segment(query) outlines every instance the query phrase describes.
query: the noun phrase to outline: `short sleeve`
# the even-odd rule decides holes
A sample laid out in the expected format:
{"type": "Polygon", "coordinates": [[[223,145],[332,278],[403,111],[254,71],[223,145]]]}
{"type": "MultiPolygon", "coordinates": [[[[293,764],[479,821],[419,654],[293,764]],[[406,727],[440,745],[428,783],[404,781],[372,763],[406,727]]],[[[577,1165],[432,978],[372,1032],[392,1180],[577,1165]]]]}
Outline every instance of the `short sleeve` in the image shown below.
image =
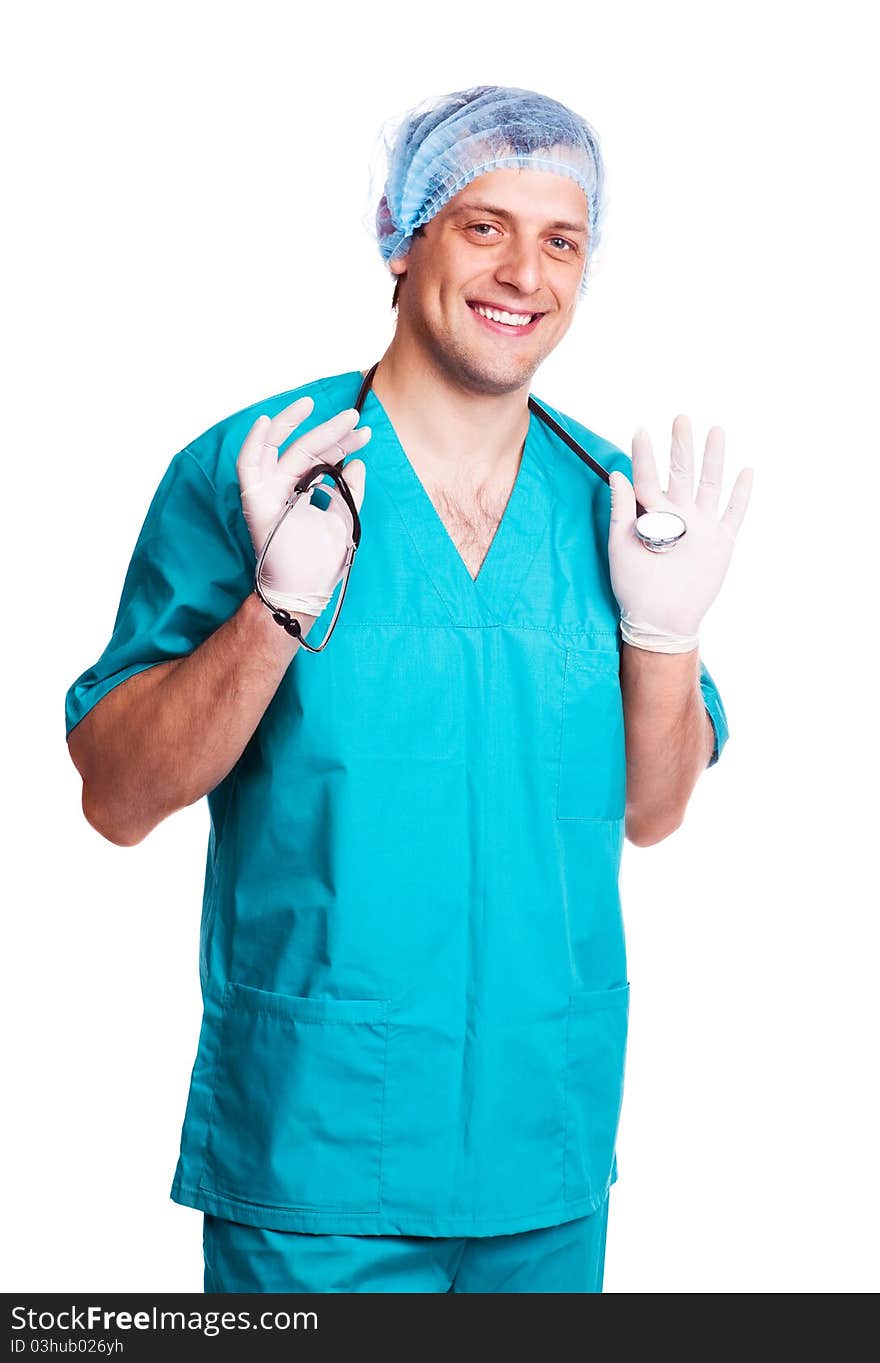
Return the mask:
{"type": "Polygon", "coordinates": [[[174,456],[151,501],[127,570],[111,638],[97,662],[81,674],[67,692],[65,710],[67,735],[104,695],[132,675],[154,665],[189,654],[236,612],[253,586],[254,560],[228,520],[211,479],[188,447],[174,456]]]}
{"type": "Polygon", "coordinates": [[[728,724],[722,700],[712,676],[701,660],[700,665],[700,683],[704,704],[714,728],[715,742],[711,758],[707,766],[713,766],[717,761],[729,735],[728,724]]]}

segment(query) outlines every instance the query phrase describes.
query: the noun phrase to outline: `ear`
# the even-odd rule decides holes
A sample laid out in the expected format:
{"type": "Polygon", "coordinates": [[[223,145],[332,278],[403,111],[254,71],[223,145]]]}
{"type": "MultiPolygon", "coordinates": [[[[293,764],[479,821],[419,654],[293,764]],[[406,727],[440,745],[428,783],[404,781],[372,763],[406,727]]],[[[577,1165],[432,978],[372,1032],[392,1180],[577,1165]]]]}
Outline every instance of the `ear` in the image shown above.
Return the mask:
{"type": "Polygon", "coordinates": [[[390,271],[396,276],[400,277],[406,273],[407,269],[407,258],[405,255],[391,259],[388,263],[390,271]]]}

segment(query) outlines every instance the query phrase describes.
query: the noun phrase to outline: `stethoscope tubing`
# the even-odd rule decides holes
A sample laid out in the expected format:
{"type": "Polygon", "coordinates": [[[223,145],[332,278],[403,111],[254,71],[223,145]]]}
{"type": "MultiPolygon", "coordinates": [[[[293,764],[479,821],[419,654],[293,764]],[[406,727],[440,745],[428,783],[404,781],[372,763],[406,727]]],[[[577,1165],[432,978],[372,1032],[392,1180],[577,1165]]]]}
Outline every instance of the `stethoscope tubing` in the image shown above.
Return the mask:
{"type": "MultiPolygon", "coordinates": [[[[352,515],[353,534],[344,569],[343,587],[339,595],[331,624],[323,643],[317,647],[309,646],[299,633],[298,622],[285,611],[275,611],[275,618],[299,638],[304,647],[313,652],[321,651],[332,633],[344,598],[352,565],[361,537],[361,526],[354,498],[343,474],[344,453],[338,462],[322,462],[311,467],[297,482],[281,514],[267,537],[258,559],[255,577],[255,590],[265,605],[274,611],[273,603],[264,595],[261,583],[262,567],[271,542],[286,516],[301,496],[310,491],[318,479],[329,476],[336,484],[352,515]]],[[[610,487],[610,476],[607,470],[584,449],[541,404],[529,395],[528,406],[572,451],[583,462],[610,487]]],[[[645,547],[655,552],[664,552],[673,547],[687,530],[681,517],[669,517],[681,521],[682,529],[678,536],[665,540],[653,540],[636,528],[636,533],[645,547]]],[[[354,405],[359,415],[379,363],[378,360],[365,374],[354,405]]],[[[636,499],[637,519],[647,513],[643,505],[636,499]]]]}
{"type": "MultiPolygon", "coordinates": [[[[528,399],[528,406],[580,459],[610,487],[610,477],[608,471],[586,451],[531,394],[528,399]]],[[[360,412],[379,362],[377,361],[367,372],[364,378],[354,406],[360,412]]],[[[646,509],[637,499],[637,515],[644,514],[646,509]]]]}

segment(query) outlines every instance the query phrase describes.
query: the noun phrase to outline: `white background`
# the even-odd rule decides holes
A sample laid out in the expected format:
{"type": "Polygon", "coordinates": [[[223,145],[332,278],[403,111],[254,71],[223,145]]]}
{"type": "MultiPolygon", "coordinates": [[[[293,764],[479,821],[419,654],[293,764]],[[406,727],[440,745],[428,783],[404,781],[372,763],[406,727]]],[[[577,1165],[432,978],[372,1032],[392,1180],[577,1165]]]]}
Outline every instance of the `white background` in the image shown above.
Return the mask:
{"type": "Polygon", "coordinates": [[[384,7],[357,15],[321,4],[311,20],[292,2],[21,5],[7,25],[2,61],[5,144],[4,352],[6,915],[3,1001],[8,1103],[4,1131],[5,1290],[202,1290],[201,1213],[172,1204],[169,1193],[200,1016],[196,954],[208,821],[206,801],[173,817],[133,849],[113,847],[86,824],[62,722],[65,690],[106,646],[129,557],[151,496],[173,453],[230,412],[313,378],[370,365],[391,339],[391,280],[364,226],[370,160],[381,121],[430,96],[484,82],[527,86],[569,103],[598,130],[608,169],[610,211],[590,290],[567,337],[534,378],[533,391],[628,451],[638,426],[649,429],[665,483],[672,417],[689,413],[699,449],[713,423],[728,435],[723,509],[739,468],[755,468],[753,497],[726,582],[703,624],[700,653],[721,688],[732,735],[720,762],[699,779],[683,828],[658,846],[625,849],[622,880],[633,990],[627,1085],[604,1284],[614,1292],[862,1292],[878,1288],[876,672],[877,341],[876,79],[865,4],[647,4],[384,7]]]}

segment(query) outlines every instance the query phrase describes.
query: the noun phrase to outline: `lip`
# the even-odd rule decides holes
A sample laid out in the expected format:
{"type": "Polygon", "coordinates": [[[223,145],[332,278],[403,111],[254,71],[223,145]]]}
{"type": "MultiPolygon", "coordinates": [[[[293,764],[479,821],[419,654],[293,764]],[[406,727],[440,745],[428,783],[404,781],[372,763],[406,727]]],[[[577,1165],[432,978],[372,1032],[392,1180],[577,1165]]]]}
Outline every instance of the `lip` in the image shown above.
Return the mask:
{"type": "Polygon", "coordinates": [[[477,323],[491,330],[497,335],[512,337],[531,334],[536,328],[542,319],[543,313],[536,314],[532,321],[523,326],[514,327],[508,324],[496,322],[484,317],[475,310],[477,305],[502,311],[514,312],[518,310],[513,308],[477,299],[467,301],[468,308],[477,323]]]}

